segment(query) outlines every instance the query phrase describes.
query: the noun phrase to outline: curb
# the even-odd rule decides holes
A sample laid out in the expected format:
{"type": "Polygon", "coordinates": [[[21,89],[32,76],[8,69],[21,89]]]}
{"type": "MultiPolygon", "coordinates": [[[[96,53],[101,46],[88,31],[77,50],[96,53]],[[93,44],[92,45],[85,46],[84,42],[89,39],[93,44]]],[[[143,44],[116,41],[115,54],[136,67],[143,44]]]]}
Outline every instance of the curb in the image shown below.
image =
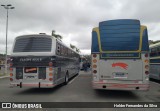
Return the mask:
{"type": "Polygon", "coordinates": [[[1,77],[0,78],[1,79],[6,78],[10,76],[3,76],[1,77]]]}

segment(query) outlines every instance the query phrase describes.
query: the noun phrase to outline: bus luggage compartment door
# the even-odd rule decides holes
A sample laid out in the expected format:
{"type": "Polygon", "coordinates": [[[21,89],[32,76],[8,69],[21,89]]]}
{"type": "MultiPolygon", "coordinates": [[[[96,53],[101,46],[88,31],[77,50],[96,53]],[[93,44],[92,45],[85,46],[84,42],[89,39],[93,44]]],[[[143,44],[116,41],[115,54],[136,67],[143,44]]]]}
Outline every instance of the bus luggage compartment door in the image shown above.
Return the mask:
{"type": "Polygon", "coordinates": [[[110,59],[108,60],[100,60],[99,63],[99,67],[100,79],[112,79],[129,80],[142,80],[143,78],[143,67],[142,60],[140,59],[130,59],[126,60],[122,59],[110,59]]]}

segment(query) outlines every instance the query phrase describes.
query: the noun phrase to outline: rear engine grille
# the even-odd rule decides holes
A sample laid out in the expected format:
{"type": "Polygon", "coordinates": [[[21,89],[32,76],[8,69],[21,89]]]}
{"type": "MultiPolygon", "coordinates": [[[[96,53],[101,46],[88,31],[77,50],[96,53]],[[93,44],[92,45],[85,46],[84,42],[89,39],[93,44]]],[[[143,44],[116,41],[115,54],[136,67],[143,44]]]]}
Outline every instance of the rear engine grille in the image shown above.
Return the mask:
{"type": "Polygon", "coordinates": [[[46,67],[39,67],[39,79],[46,79],[46,67]]]}
{"type": "Polygon", "coordinates": [[[16,79],[23,79],[23,67],[17,67],[16,70],[16,79]]]}

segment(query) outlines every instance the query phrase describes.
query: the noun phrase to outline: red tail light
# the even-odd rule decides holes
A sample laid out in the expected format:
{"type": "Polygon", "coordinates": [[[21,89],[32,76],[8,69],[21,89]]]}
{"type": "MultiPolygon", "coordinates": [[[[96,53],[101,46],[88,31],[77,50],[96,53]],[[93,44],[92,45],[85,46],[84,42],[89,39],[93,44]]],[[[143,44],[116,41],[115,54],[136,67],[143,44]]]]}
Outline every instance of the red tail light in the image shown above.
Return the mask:
{"type": "Polygon", "coordinates": [[[51,73],[49,73],[49,76],[53,76],[53,74],[51,73]]]}
{"type": "Polygon", "coordinates": [[[149,73],[149,71],[145,71],[145,74],[148,75],[149,73]]]}
{"type": "Polygon", "coordinates": [[[10,71],[13,71],[13,68],[10,68],[10,71]]]}
{"type": "Polygon", "coordinates": [[[13,81],[12,77],[11,79],[10,77],[10,81],[13,81]]]}
{"type": "Polygon", "coordinates": [[[13,73],[10,73],[10,76],[13,76],[13,73]]]}
{"type": "Polygon", "coordinates": [[[96,58],[98,56],[95,54],[93,54],[93,57],[96,58]]]}
{"type": "Polygon", "coordinates": [[[146,52],[145,57],[148,57],[148,53],[147,54],[146,52]]]}
{"type": "Polygon", "coordinates": [[[93,70],[93,73],[97,73],[97,70],[93,70]]]}
{"type": "Polygon", "coordinates": [[[52,79],[54,78],[49,78],[50,81],[54,80],[52,79]]]}

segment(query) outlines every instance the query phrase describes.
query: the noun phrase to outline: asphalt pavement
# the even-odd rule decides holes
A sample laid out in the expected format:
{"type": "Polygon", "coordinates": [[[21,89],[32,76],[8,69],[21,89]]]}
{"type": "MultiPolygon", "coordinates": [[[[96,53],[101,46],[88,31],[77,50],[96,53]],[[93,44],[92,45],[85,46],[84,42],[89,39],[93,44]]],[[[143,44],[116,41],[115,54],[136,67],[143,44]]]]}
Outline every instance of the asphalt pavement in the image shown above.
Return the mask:
{"type": "MultiPolygon", "coordinates": [[[[96,90],[92,89],[91,80],[91,75],[90,71],[86,72],[81,71],[77,76],[73,78],[69,81],[68,85],[61,85],[57,87],[49,89],[43,88],[42,89],[36,88],[28,88],[10,87],[9,82],[9,78],[1,78],[0,81],[0,102],[160,102],[160,84],[153,81],[150,82],[150,90],[148,91],[121,91],[101,90],[96,90]]],[[[106,111],[115,110],[111,108],[110,108],[106,111]]],[[[91,110],[93,111],[97,109],[87,109],[87,110],[91,110]]],[[[64,109],[67,110],[71,111],[74,109],[64,109]]],[[[106,109],[101,108],[100,107],[100,111],[106,109]]],[[[86,110],[84,109],[78,109],[81,111],[86,110]]],[[[61,108],[56,110],[65,110],[61,108]]],[[[154,109],[155,111],[159,109],[154,109]]],[[[52,109],[48,109],[46,110],[50,110],[52,109]]],[[[143,109],[139,110],[140,111],[143,109]]]]}

